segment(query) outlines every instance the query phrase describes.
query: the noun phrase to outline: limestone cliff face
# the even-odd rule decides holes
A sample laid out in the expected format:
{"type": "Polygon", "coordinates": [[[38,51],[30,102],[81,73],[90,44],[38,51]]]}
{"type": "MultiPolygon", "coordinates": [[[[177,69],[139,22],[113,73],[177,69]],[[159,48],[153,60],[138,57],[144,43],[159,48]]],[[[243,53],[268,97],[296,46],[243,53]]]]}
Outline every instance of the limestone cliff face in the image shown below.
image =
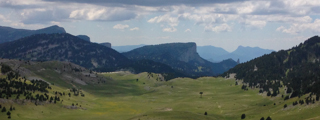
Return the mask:
{"type": "Polygon", "coordinates": [[[90,39],[90,37],[86,35],[78,35],[75,37],[77,37],[86,41],[91,42],[90,39]]]}
{"type": "Polygon", "coordinates": [[[103,43],[99,43],[102,45],[107,46],[105,47],[111,48],[111,43],[107,42],[103,43]]]}
{"type": "Polygon", "coordinates": [[[178,58],[180,61],[186,62],[189,63],[187,62],[197,61],[203,64],[204,62],[204,61],[199,55],[197,52],[196,45],[196,43],[186,43],[189,44],[187,48],[184,49],[182,53],[178,58]]]}

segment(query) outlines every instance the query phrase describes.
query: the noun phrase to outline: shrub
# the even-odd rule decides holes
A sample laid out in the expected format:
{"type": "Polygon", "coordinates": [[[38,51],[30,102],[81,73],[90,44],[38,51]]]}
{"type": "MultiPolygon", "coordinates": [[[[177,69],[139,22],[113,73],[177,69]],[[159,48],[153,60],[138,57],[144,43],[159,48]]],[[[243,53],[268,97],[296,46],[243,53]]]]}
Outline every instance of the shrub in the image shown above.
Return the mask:
{"type": "Polygon", "coordinates": [[[241,117],[241,119],[245,119],[246,115],[244,114],[242,114],[241,117]]]}

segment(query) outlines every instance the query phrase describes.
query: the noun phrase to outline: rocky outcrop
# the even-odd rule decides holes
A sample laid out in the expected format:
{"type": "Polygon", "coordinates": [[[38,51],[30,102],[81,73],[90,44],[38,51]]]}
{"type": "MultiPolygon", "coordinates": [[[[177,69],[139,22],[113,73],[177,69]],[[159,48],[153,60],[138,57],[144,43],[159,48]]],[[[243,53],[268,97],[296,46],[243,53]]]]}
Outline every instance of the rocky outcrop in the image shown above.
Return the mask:
{"type": "Polygon", "coordinates": [[[100,43],[100,44],[105,46],[109,48],[111,48],[111,43],[107,42],[103,42],[105,43],[100,43]]]}
{"type": "Polygon", "coordinates": [[[201,58],[197,52],[196,43],[186,43],[191,45],[189,45],[189,46],[185,48],[185,51],[177,58],[181,61],[188,62],[186,63],[193,61],[197,61],[202,64],[204,64],[205,61],[201,58]]]}
{"type": "Polygon", "coordinates": [[[77,37],[86,41],[91,42],[90,39],[91,38],[86,35],[78,35],[75,37],[77,37]]]}

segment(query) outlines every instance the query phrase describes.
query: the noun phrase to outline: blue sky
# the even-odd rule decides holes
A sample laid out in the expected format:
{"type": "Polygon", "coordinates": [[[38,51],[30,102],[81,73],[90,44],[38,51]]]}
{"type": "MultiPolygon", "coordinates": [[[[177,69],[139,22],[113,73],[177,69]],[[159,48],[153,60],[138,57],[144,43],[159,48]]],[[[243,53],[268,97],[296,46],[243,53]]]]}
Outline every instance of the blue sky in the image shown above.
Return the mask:
{"type": "Polygon", "coordinates": [[[319,35],[320,31],[320,0],[160,0],[59,0],[0,0],[0,25],[26,29],[37,29],[47,27],[53,25],[58,25],[65,28],[67,32],[75,35],[84,34],[89,36],[92,42],[110,42],[113,46],[126,45],[149,44],[156,44],[176,42],[196,42],[198,46],[210,45],[223,48],[230,52],[236,49],[239,45],[263,48],[277,50],[290,48],[315,35],[319,35]]]}

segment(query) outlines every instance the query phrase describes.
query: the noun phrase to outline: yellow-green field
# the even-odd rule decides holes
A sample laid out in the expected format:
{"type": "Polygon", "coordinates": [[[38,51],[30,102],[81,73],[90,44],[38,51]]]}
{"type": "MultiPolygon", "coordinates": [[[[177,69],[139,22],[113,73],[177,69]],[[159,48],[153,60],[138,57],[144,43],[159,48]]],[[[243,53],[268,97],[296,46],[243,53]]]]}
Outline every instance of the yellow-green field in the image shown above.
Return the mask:
{"type": "MultiPolygon", "coordinates": [[[[301,120],[305,119],[312,120],[320,119],[320,106],[319,102],[309,105],[302,105],[292,106],[292,102],[298,100],[298,98],[293,98],[284,102],[281,96],[272,98],[264,95],[258,94],[258,90],[251,90],[245,91],[241,89],[241,85],[235,86],[235,80],[221,78],[205,77],[197,79],[181,78],[174,79],[167,82],[156,80],[156,74],[149,78],[147,73],[136,74],[120,73],[105,73],[100,75],[113,78],[105,84],[87,85],[76,85],[85,92],[85,97],[77,96],[62,96],[63,103],[40,105],[36,106],[30,102],[24,105],[14,103],[0,104],[9,108],[11,104],[17,109],[11,113],[12,120],[30,119],[49,120],[59,120],[63,119],[74,120],[96,120],[100,119],[105,120],[192,120],[234,120],[241,119],[241,115],[245,114],[247,120],[260,120],[261,117],[267,118],[269,116],[274,120],[301,120]],[[68,109],[62,106],[70,106],[72,103],[80,105],[82,109],[68,109]],[[283,108],[284,104],[288,104],[287,108],[283,108]],[[203,92],[201,98],[199,92],[203,92]],[[203,115],[206,111],[209,115],[203,115]]],[[[68,88],[61,87],[54,85],[50,91],[50,96],[53,95],[52,91],[62,91],[69,92],[68,88]]],[[[0,113],[0,119],[4,120],[8,119],[6,113],[0,113]]]]}

